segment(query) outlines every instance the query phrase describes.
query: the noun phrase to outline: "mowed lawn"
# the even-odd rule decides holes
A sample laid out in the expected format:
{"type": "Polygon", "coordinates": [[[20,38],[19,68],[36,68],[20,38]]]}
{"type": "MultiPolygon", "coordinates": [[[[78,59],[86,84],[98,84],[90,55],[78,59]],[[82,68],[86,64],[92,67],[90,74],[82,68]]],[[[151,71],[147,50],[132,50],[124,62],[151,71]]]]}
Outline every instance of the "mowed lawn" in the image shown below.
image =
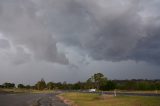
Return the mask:
{"type": "Polygon", "coordinates": [[[72,101],[79,106],[160,106],[160,97],[152,97],[136,96],[117,96],[115,97],[111,95],[103,95],[103,96],[96,94],[79,93],[64,93],[66,94],[61,94],[61,96],[67,99],[72,101]]]}

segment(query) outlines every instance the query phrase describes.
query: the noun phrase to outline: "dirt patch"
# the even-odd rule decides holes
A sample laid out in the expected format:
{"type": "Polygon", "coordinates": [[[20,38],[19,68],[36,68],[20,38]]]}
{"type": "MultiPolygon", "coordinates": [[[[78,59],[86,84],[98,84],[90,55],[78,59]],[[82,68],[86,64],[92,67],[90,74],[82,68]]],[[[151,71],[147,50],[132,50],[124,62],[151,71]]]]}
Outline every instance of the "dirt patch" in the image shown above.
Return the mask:
{"type": "Polygon", "coordinates": [[[56,96],[62,101],[69,106],[79,106],[76,104],[72,101],[63,97],[59,95],[56,96]]]}

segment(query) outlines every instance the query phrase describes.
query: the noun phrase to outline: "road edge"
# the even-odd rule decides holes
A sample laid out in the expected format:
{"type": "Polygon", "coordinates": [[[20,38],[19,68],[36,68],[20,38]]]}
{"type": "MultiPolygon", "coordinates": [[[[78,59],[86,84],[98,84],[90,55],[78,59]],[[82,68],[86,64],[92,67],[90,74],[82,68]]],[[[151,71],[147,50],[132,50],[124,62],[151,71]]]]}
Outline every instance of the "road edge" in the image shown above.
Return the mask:
{"type": "Polygon", "coordinates": [[[68,99],[67,99],[60,95],[56,95],[57,99],[58,98],[64,103],[69,106],[79,106],[73,102],[75,101],[72,101],[68,99]]]}

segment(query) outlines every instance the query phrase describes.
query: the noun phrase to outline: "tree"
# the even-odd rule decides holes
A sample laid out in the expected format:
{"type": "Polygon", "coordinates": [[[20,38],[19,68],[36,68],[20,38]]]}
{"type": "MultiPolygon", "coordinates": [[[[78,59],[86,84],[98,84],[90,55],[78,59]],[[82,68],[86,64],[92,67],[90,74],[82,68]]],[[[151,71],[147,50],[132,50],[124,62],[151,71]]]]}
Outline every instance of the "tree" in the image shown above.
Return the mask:
{"type": "Polygon", "coordinates": [[[73,89],[76,90],[80,90],[81,88],[81,82],[80,81],[78,82],[73,85],[73,89]]]}
{"type": "Polygon", "coordinates": [[[44,79],[41,79],[41,81],[38,81],[36,85],[35,85],[38,90],[44,90],[46,88],[46,84],[44,79]]]}
{"type": "Polygon", "coordinates": [[[64,90],[68,89],[68,85],[66,81],[65,80],[62,84],[64,90]]]}
{"type": "Polygon", "coordinates": [[[86,81],[87,87],[89,89],[94,88],[94,83],[93,78],[94,77],[90,78],[86,81]]]}
{"type": "Polygon", "coordinates": [[[48,82],[50,83],[47,83],[47,87],[50,91],[51,90],[55,87],[55,84],[52,82],[48,82]]]}
{"type": "Polygon", "coordinates": [[[4,86],[2,85],[0,85],[0,88],[4,88],[4,86]]]}
{"type": "Polygon", "coordinates": [[[110,81],[107,80],[104,80],[102,84],[101,82],[100,89],[101,90],[114,90],[116,88],[116,84],[112,81],[108,80],[110,81]]]}
{"type": "Polygon", "coordinates": [[[63,89],[63,86],[61,82],[57,82],[59,83],[55,83],[55,84],[56,87],[54,88],[59,89],[63,89]]]}
{"type": "Polygon", "coordinates": [[[107,80],[107,78],[101,73],[97,73],[95,74],[89,78],[86,82],[87,88],[92,89],[90,88],[95,88],[99,89],[101,85],[105,85],[104,84],[107,80]]]}
{"type": "Polygon", "coordinates": [[[96,88],[99,89],[100,85],[100,84],[104,79],[107,80],[107,77],[106,79],[102,73],[95,73],[97,74],[93,74],[95,75],[93,76],[96,88]]]}
{"type": "Polygon", "coordinates": [[[18,88],[24,88],[26,87],[22,84],[18,84],[18,88]]]}
{"type": "Polygon", "coordinates": [[[31,86],[30,85],[26,85],[25,88],[27,89],[31,89],[31,86]]]}
{"type": "Polygon", "coordinates": [[[13,83],[4,83],[3,86],[5,88],[14,88],[15,86],[15,84],[13,83]]]}

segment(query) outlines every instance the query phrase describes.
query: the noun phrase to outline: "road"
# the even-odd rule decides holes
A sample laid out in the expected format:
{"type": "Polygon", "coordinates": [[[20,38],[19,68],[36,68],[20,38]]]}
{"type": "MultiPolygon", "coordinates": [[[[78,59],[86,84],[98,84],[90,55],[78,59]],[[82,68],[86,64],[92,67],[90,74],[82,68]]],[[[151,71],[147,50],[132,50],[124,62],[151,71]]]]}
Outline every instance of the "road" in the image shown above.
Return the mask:
{"type": "Polygon", "coordinates": [[[65,104],[57,98],[55,94],[0,94],[0,106],[68,106],[65,104]]]}

